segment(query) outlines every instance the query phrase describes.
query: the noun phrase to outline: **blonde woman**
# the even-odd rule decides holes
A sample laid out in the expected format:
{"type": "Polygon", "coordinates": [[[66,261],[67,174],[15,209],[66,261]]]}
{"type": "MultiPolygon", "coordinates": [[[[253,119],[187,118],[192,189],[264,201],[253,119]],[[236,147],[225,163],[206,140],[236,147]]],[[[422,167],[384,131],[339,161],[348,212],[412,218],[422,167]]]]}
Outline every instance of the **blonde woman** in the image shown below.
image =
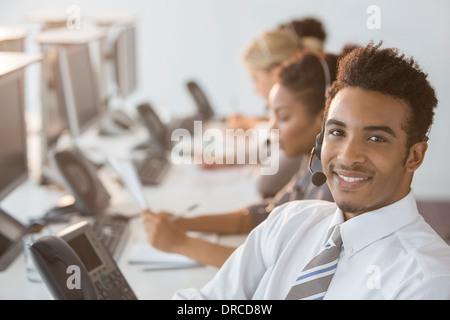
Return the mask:
{"type": "MultiPolygon", "coordinates": [[[[242,57],[245,67],[253,82],[255,91],[267,101],[271,89],[277,80],[283,62],[292,58],[303,50],[298,39],[289,29],[278,28],[266,32],[256,39],[246,48],[242,57]]],[[[299,157],[287,157],[280,151],[278,161],[279,162],[277,174],[265,176],[260,176],[257,182],[259,191],[263,198],[271,197],[277,193],[289,181],[292,176],[299,168],[300,161],[299,157]]],[[[267,108],[267,115],[259,117],[251,117],[240,114],[235,114],[228,117],[226,122],[227,128],[247,130],[256,126],[262,122],[268,122],[269,118],[269,109],[267,108]]]]}
{"type": "MultiPolygon", "coordinates": [[[[242,57],[245,67],[253,82],[255,91],[267,101],[269,93],[278,76],[282,63],[287,60],[293,57],[300,52],[302,48],[297,38],[288,29],[278,28],[277,29],[266,32],[252,42],[246,49],[242,57]]],[[[256,123],[263,120],[267,121],[270,116],[262,117],[247,117],[240,114],[236,114],[230,116],[227,120],[228,127],[235,129],[240,128],[244,130],[254,127],[256,123]]]]}

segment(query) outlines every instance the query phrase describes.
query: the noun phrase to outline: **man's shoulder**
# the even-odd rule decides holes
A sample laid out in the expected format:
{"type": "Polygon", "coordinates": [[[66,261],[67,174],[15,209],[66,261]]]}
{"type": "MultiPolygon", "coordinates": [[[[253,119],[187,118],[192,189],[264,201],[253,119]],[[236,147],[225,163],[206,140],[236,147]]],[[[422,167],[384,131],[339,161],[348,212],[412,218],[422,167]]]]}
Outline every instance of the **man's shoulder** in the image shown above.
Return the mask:
{"type": "Polygon", "coordinates": [[[401,243],[404,251],[409,253],[409,255],[417,261],[424,273],[430,276],[437,275],[435,276],[444,275],[450,279],[450,247],[422,217],[416,220],[416,221],[401,229],[397,234],[397,236],[401,243]]]}

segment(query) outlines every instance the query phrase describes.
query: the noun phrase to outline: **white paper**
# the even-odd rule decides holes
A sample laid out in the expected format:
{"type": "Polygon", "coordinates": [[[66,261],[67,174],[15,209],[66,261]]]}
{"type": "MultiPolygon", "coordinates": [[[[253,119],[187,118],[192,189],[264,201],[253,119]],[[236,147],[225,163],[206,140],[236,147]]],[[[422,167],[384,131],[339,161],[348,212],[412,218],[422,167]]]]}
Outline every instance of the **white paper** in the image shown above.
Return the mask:
{"type": "MultiPolygon", "coordinates": [[[[146,270],[157,270],[162,269],[183,268],[201,266],[202,264],[197,261],[180,254],[164,252],[153,247],[148,242],[142,241],[144,242],[137,242],[133,243],[130,249],[128,259],[128,263],[133,264],[142,264],[146,270]]],[[[189,232],[188,235],[195,237],[201,237],[201,238],[214,243],[218,241],[218,234],[208,234],[193,232],[189,232]]]]}
{"type": "Polygon", "coordinates": [[[124,183],[138,203],[139,207],[143,210],[149,209],[148,205],[145,199],[142,189],[142,185],[135,168],[133,163],[129,160],[121,160],[117,158],[112,156],[108,156],[107,160],[112,167],[119,175],[123,183],[124,183]]]}
{"type": "Polygon", "coordinates": [[[161,251],[153,247],[147,243],[136,243],[132,245],[130,250],[130,254],[128,258],[128,263],[141,264],[151,264],[156,265],[160,264],[165,267],[185,265],[198,265],[198,262],[182,255],[173,253],[169,253],[161,251]]]}

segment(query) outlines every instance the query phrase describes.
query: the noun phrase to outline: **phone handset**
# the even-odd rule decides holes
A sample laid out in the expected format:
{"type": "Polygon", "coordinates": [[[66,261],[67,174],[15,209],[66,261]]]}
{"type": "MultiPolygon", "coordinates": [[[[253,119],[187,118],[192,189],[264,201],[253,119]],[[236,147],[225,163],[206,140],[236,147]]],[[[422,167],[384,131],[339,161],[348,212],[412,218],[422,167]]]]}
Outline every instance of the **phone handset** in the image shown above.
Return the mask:
{"type": "Polygon", "coordinates": [[[197,107],[198,113],[202,119],[199,120],[209,120],[215,117],[215,112],[210,103],[203,90],[196,81],[192,80],[186,83],[187,88],[193,99],[197,107]]]}
{"type": "Polygon", "coordinates": [[[70,145],[65,148],[52,150],[50,153],[50,158],[60,175],[65,186],[75,199],[75,203],[72,207],[62,208],[55,208],[55,212],[49,211],[47,215],[49,218],[60,213],[68,213],[76,211],[80,212],[85,215],[93,215],[100,214],[109,206],[110,196],[97,174],[95,166],[85,157],[81,150],[74,145],[70,145]]]}
{"type": "Polygon", "coordinates": [[[86,268],[73,249],[69,246],[67,242],[57,236],[47,235],[39,239],[34,243],[29,246],[30,254],[36,267],[50,292],[55,299],[60,300],[97,300],[98,298],[95,286],[90,277],[86,268]],[[76,266],[79,273],[79,288],[74,288],[68,285],[68,279],[69,275],[67,271],[70,266],[76,266]]]}
{"type": "Polygon", "coordinates": [[[149,141],[137,146],[136,145],[136,149],[148,149],[163,153],[171,148],[171,143],[168,130],[166,126],[161,119],[149,102],[144,102],[137,106],[137,111],[139,116],[139,120],[144,126],[148,131],[151,138],[151,142],[149,141]]]}
{"type": "Polygon", "coordinates": [[[136,300],[137,298],[112,256],[98,237],[90,224],[85,220],[70,225],[62,230],[57,235],[43,236],[30,245],[30,254],[39,273],[55,299],[65,300],[70,299],[97,300],[136,300]]]}

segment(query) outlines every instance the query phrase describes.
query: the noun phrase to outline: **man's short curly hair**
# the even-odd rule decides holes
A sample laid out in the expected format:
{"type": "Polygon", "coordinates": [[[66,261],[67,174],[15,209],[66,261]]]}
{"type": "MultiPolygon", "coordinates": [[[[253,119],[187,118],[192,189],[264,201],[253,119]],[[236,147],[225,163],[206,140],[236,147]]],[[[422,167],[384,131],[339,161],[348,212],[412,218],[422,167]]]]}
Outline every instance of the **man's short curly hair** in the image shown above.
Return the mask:
{"type": "Polygon", "coordinates": [[[381,49],[382,41],[375,45],[371,41],[367,46],[354,49],[339,61],[337,79],[327,93],[325,116],[327,116],[331,102],[340,90],[347,87],[355,87],[378,92],[400,99],[406,103],[410,111],[404,129],[407,134],[407,148],[418,142],[427,140],[427,133],[433,122],[434,110],[438,103],[434,89],[427,79],[428,75],[424,72],[412,57],[406,58],[404,54],[400,54],[397,48],[387,48],[381,49]]]}

